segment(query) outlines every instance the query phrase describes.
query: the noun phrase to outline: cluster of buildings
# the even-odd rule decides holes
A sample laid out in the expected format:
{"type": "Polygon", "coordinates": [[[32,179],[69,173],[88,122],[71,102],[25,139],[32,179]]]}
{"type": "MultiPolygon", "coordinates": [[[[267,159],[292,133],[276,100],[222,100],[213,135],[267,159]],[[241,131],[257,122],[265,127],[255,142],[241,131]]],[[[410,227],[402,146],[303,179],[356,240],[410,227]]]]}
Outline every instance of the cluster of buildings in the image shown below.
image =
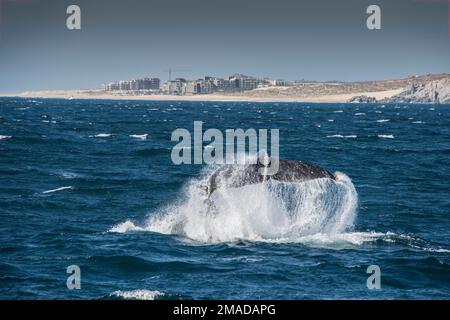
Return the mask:
{"type": "Polygon", "coordinates": [[[160,91],[160,78],[144,78],[142,79],[137,79],[126,81],[122,81],[114,82],[104,85],[104,90],[107,91],[147,91],[151,90],[160,91]]]}
{"type": "Polygon", "coordinates": [[[104,86],[104,90],[111,91],[133,92],[138,93],[144,91],[152,91],[156,93],[175,95],[185,95],[206,94],[218,92],[237,92],[272,86],[287,86],[292,84],[282,80],[274,80],[267,78],[259,78],[238,74],[234,74],[224,78],[206,76],[203,78],[195,80],[187,80],[183,78],[178,78],[161,84],[160,78],[148,78],[125,81],[121,81],[108,84],[104,86]]]}

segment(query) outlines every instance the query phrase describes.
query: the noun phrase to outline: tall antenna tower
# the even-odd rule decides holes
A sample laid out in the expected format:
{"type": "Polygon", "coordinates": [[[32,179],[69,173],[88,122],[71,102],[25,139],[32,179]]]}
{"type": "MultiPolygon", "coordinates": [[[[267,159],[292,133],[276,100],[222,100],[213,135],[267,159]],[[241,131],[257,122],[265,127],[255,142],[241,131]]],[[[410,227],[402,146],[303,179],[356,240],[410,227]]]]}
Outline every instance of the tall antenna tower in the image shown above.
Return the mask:
{"type": "Polygon", "coordinates": [[[164,71],[168,72],[168,81],[170,82],[172,79],[172,73],[176,72],[179,73],[191,72],[191,70],[181,69],[172,69],[171,67],[167,70],[164,71]]]}

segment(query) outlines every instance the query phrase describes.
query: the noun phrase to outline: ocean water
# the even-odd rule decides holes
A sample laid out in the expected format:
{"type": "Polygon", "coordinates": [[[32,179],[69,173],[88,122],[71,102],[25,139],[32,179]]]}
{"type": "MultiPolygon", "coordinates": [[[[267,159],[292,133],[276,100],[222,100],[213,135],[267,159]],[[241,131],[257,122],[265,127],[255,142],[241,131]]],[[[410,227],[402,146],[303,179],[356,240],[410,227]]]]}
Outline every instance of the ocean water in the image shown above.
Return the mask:
{"type": "Polygon", "coordinates": [[[230,102],[160,102],[20,99],[0,98],[0,299],[450,299],[450,105],[264,103],[230,102]],[[204,128],[233,129],[280,129],[280,158],[310,161],[338,173],[338,183],[321,180],[301,184],[271,183],[221,191],[216,196],[217,213],[211,214],[206,211],[200,186],[213,168],[203,165],[174,165],[171,161],[171,132],[178,127],[193,130],[193,121],[204,121],[204,128]],[[66,285],[69,265],[79,265],[81,272],[81,290],[69,290],[66,285]],[[369,290],[366,284],[369,265],[379,265],[381,272],[381,290],[369,290]]]}

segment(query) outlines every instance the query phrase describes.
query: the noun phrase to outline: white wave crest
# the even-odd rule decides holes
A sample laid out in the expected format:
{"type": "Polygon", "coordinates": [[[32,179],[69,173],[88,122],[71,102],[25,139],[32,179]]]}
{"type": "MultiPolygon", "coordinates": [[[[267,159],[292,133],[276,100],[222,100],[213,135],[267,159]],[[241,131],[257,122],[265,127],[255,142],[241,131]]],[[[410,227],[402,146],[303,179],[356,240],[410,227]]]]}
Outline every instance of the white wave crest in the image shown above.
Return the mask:
{"type": "Polygon", "coordinates": [[[74,179],[80,177],[81,177],[81,175],[76,173],[62,170],[60,170],[57,174],[66,179],[74,179]]]}
{"type": "Polygon", "coordinates": [[[344,135],[337,134],[333,135],[328,135],[327,138],[353,138],[353,139],[357,138],[357,135],[344,135]]]}
{"type": "Polygon", "coordinates": [[[105,133],[101,133],[94,136],[96,138],[108,138],[112,137],[112,134],[105,133]]]}
{"type": "Polygon", "coordinates": [[[13,136],[1,135],[0,136],[0,140],[5,140],[13,138],[11,137],[13,136]]]}
{"type": "Polygon", "coordinates": [[[124,291],[120,290],[112,292],[110,296],[113,296],[121,298],[128,300],[154,300],[159,297],[164,295],[164,293],[157,291],[153,291],[142,289],[136,289],[138,290],[124,291]]]}
{"type": "Polygon", "coordinates": [[[390,122],[390,119],[379,119],[381,120],[377,120],[376,122],[381,123],[390,122]]]}
{"type": "Polygon", "coordinates": [[[131,138],[143,140],[147,140],[148,136],[148,134],[132,134],[128,136],[131,138]]]}
{"type": "Polygon", "coordinates": [[[72,186],[64,186],[66,187],[62,187],[55,189],[47,190],[42,192],[43,194],[47,194],[61,191],[70,189],[74,189],[73,188],[72,186]]]}
{"type": "Polygon", "coordinates": [[[394,139],[394,135],[390,134],[380,134],[379,133],[378,138],[390,139],[394,139]]]}
{"type": "Polygon", "coordinates": [[[109,230],[109,232],[121,233],[125,233],[131,231],[146,231],[146,229],[135,225],[132,221],[128,220],[124,222],[116,225],[109,230]]]}

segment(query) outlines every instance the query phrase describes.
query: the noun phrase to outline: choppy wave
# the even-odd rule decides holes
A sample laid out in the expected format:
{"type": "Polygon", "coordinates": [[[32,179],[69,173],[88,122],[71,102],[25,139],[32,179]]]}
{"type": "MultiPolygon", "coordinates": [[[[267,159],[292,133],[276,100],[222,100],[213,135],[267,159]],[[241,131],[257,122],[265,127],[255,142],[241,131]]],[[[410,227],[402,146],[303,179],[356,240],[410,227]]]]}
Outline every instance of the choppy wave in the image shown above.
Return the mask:
{"type": "Polygon", "coordinates": [[[128,136],[131,138],[143,140],[147,140],[148,136],[148,134],[132,134],[128,136]]]}
{"type": "Polygon", "coordinates": [[[404,245],[410,248],[422,251],[441,253],[450,253],[450,248],[441,245],[436,243],[432,243],[424,239],[422,239],[411,234],[397,234],[392,232],[388,232],[381,235],[383,236],[378,239],[386,243],[395,244],[399,244],[404,245]]]}
{"type": "Polygon", "coordinates": [[[138,289],[136,290],[125,291],[119,290],[114,292],[110,294],[110,297],[114,297],[127,300],[154,300],[158,298],[159,297],[164,296],[164,293],[155,290],[155,291],[148,290],[142,289],[138,289]]]}
{"type": "Polygon", "coordinates": [[[82,100],[44,100],[41,107],[32,106],[27,112],[15,110],[14,106],[29,106],[23,98],[4,102],[6,106],[0,116],[0,135],[13,136],[0,142],[0,175],[8,184],[1,187],[0,202],[5,212],[0,249],[0,279],[7,289],[0,292],[1,299],[135,299],[139,298],[170,299],[334,299],[443,299],[449,296],[450,254],[447,184],[450,149],[448,136],[450,125],[450,108],[436,108],[436,112],[428,111],[429,106],[409,104],[409,110],[369,105],[342,105],[343,113],[334,113],[328,105],[276,104],[217,103],[222,107],[217,110],[208,102],[172,102],[184,110],[182,119],[173,116],[181,111],[161,112],[169,106],[163,102],[98,101],[82,100]],[[345,169],[355,185],[362,205],[355,219],[343,219],[352,226],[337,232],[320,206],[312,205],[303,226],[293,203],[308,196],[298,196],[301,187],[292,185],[250,186],[217,194],[218,212],[209,212],[200,185],[204,182],[203,175],[193,176],[200,168],[193,166],[175,166],[168,160],[173,145],[164,133],[170,133],[173,126],[189,128],[201,116],[207,128],[216,123],[222,129],[242,124],[243,128],[264,126],[264,116],[277,109],[279,114],[269,118],[285,132],[283,157],[316,159],[345,169]],[[89,282],[75,293],[50,285],[45,275],[72,265],[88,266],[89,282]],[[365,285],[367,265],[378,264],[382,271],[382,290],[368,292],[365,285]],[[325,138],[333,134],[358,135],[357,139],[325,138]],[[72,185],[74,189],[42,194],[46,190],[72,185]],[[147,142],[128,135],[149,133],[147,142]],[[110,139],[93,138],[100,133],[114,134],[110,139]],[[393,134],[395,139],[379,139],[377,134],[393,134]],[[291,120],[300,119],[306,124],[293,127],[291,120]],[[56,120],[59,124],[41,123],[43,119],[56,120]],[[159,290],[163,295],[152,297],[153,290],[159,290]],[[386,123],[376,123],[380,119],[391,119],[386,123]],[[156,106],[161,111],[147,111],[156,106]],[[369,170],[381,165],[383,170],[369,170]],[[18,226],[21,234],[14,238],[18,226]],[[367,115],[360,117],[354,115],[363,112],[367,115]],[[426,124],[412,124],[419,120],[426,124]],[[167,122],[153,120],[166,118],[167,122]]]}
{"type": "Polygon", "coordinates": [[[378,138],[390,139],[394,139],[394,135],[390,134],[380,134],[379,133],[378,138]]]}
{"type": "MultiPolygon", "coordinates": [[[[385,232],[366,231],[362,232],[352,231],[347,232],[329,233],[319,233],[303,236],[299,236],[295,239],[287,237],[283,237],[271,239],[239,239],[242,240],[248,240],[256,242],[261,242],[279,244],[299,243],[311,247],[333,249],[346,249],[361,246],[366,244],[371,245],[375,244],[382,245],[399,245],[414,250],[436,253],[450,253],[450,248],[421,239],[410,234],[399,234],[391,232],[385,232]]],[[[128,220],[111,228],[109,232],[123,233],[132,232],[155,232],[154,227],[149,224],[143,226],[139,226],[128,220]]]]}
{"type": "Polygon", "coordinates": [[[353,139],[357,138],[357,135],[346,135],[337,134],[333,135],[328,135],[327,138],[353,138],[353,139]]]}
{"type": "Polygon", "coordinates": [[[148,229],[144,227],[140,227],[134,224],[132,221],[128,220],[124,222],[112,227],[109,231],[110,232],[121,233],[125,233],[131,231],[149,231],[148,229]]]}
{"type": "Polygon", "coordinates": [[[82,177],[82,175],[74,172],[60,169],[61,170],[57,170],[53,172],[64,179],[74,179],[82,177]]]}
{"type": "Polygon", "coordinates": [[[67,186],[58,188],[54,189],[48,190],[42,192],[43,194],[47,194],[61,191],[70,189],[74,189],[73,188],[72,186],[67,186]]]}
{"type": "Polygon", "coordinates": [[[13,138],[11,137],[13,136],[4,135],[0,135],[0,140],[5,140],[13,138]]]}
{"type": "Polygon", "coordinates": [[[109,138],[113,136],[113,134],[105,133],[100,133],[94,136],[96,138],[109,138]]]}

